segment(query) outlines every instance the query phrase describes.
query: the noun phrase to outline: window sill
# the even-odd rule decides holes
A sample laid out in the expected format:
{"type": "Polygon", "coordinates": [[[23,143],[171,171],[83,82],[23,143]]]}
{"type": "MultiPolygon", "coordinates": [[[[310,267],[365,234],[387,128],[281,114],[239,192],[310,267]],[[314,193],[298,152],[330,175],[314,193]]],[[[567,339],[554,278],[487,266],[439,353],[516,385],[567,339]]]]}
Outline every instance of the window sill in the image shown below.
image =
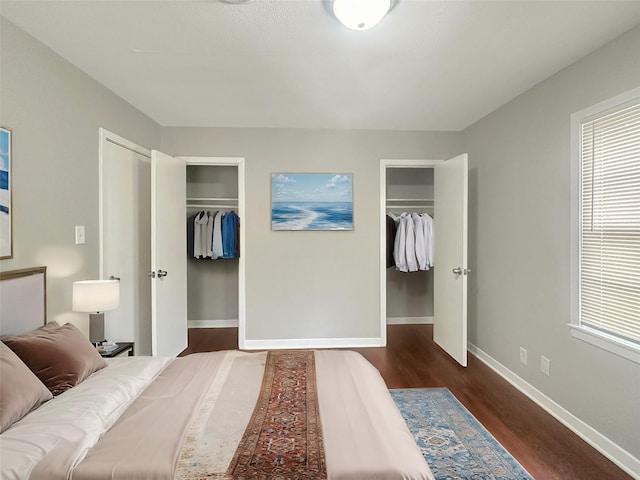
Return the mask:
{"type": "Polygon", "coordinates": [[[576,338],[608,351],[638,364],[640,364],[640,347],[631,343],[599,331],[586,327],[573,324],[569,324],[572,336],[576,338]]]}

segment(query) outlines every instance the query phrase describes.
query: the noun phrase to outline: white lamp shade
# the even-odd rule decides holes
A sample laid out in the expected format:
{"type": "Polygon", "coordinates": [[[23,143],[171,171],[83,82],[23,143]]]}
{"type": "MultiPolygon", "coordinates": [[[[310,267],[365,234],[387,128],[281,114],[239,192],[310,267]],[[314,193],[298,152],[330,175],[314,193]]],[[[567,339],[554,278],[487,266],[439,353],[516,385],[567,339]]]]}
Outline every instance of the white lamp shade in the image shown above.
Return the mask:
{"type": "Polygon", "coordinates": [[[333,12],[340,22],[349,28],[355,30],[367,30],[378,24],[387,13],[391,6],[391,0],[333,0],[333,12]]]}
{"type": "Polygon", "coordinates": [[[114,309],[118,307],[120,294],[119,281],[115,280],[89,280],[74,282],[73,287],[72,310],[78,312],[102,312],[114,309]]]}

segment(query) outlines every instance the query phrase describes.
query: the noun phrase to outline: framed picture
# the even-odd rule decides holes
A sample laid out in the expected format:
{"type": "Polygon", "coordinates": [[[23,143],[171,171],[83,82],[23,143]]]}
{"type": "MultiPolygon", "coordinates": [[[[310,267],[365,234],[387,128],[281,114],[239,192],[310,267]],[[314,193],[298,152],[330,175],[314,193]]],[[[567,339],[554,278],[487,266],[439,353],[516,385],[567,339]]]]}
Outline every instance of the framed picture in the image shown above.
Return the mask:
{"type": "Polygon", "coordinates": [[[0,259],[7,259],[12,258],[13,254],[12,233],[12,200],[11,179],[12,155],[11,151],[12,139],[12,133],[10,129],[0,127],[0,259]]]}
{"type": "Polygon", "coordinates": [[[353,230],[353,174],[305,173],[272,173],[271,178],[271,220],[272,230],[353,230]]]}

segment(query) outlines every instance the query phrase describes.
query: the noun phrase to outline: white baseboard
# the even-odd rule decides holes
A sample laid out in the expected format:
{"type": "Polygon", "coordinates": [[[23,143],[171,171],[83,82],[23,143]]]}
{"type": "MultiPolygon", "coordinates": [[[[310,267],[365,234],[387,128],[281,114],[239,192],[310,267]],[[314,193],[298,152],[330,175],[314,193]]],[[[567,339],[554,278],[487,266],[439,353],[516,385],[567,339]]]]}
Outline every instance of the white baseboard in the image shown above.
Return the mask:
{"type": "Polygon", "coordinates": [[[414,324],[433,324],[433,316],[429,317],[387,317],[387,325],[393,325],[414,324]]]}
{"type": "Polygon", "coordinates": [[[187,323],[188,328],[217,328],[238,327],[239,323],[237,319],[230,319],[226,320],[188,320],[187,323]]]}
{"type": "Polygon", "coordinates": [[[254,340],[245,339],[241,348],[248,350],[283,349],[329,348],[349,348],[378,347],[382,346],[382,338],[318,338],[316,339],[276,339],[254,340]]]}
{"type": "Polygon", "coordinates": [[[469,343],[468,350],[484,363],[567,427],[627,473],[636,479],[640,479],[640,461],[618,445],[578,418],[510,370],[473,344],[469,343]]]}

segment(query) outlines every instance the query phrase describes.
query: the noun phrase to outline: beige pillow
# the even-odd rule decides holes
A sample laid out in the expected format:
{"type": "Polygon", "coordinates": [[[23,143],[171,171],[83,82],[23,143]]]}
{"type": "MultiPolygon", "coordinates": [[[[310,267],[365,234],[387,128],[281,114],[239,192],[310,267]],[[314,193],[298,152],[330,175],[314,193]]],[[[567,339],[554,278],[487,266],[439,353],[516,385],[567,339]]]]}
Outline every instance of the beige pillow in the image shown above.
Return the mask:
{"type": "Polygon", "coordinates": [[[4,431],[10,426],[42,403],[52,398],[52,394],[11,349],[7,347],[4,343],[0,342],[0,433],[4,431]]]}
{"type": "Polygon", "coordinates": [[[107,366],[107,362],[102,358],[95,348],[79,330],[71,324],[66,324],[54,330],[37,334],[32,336],[20,336],[8,337],[3,340],[47,387],[55,397],[78,384],[94,372],[107,366]]]}

